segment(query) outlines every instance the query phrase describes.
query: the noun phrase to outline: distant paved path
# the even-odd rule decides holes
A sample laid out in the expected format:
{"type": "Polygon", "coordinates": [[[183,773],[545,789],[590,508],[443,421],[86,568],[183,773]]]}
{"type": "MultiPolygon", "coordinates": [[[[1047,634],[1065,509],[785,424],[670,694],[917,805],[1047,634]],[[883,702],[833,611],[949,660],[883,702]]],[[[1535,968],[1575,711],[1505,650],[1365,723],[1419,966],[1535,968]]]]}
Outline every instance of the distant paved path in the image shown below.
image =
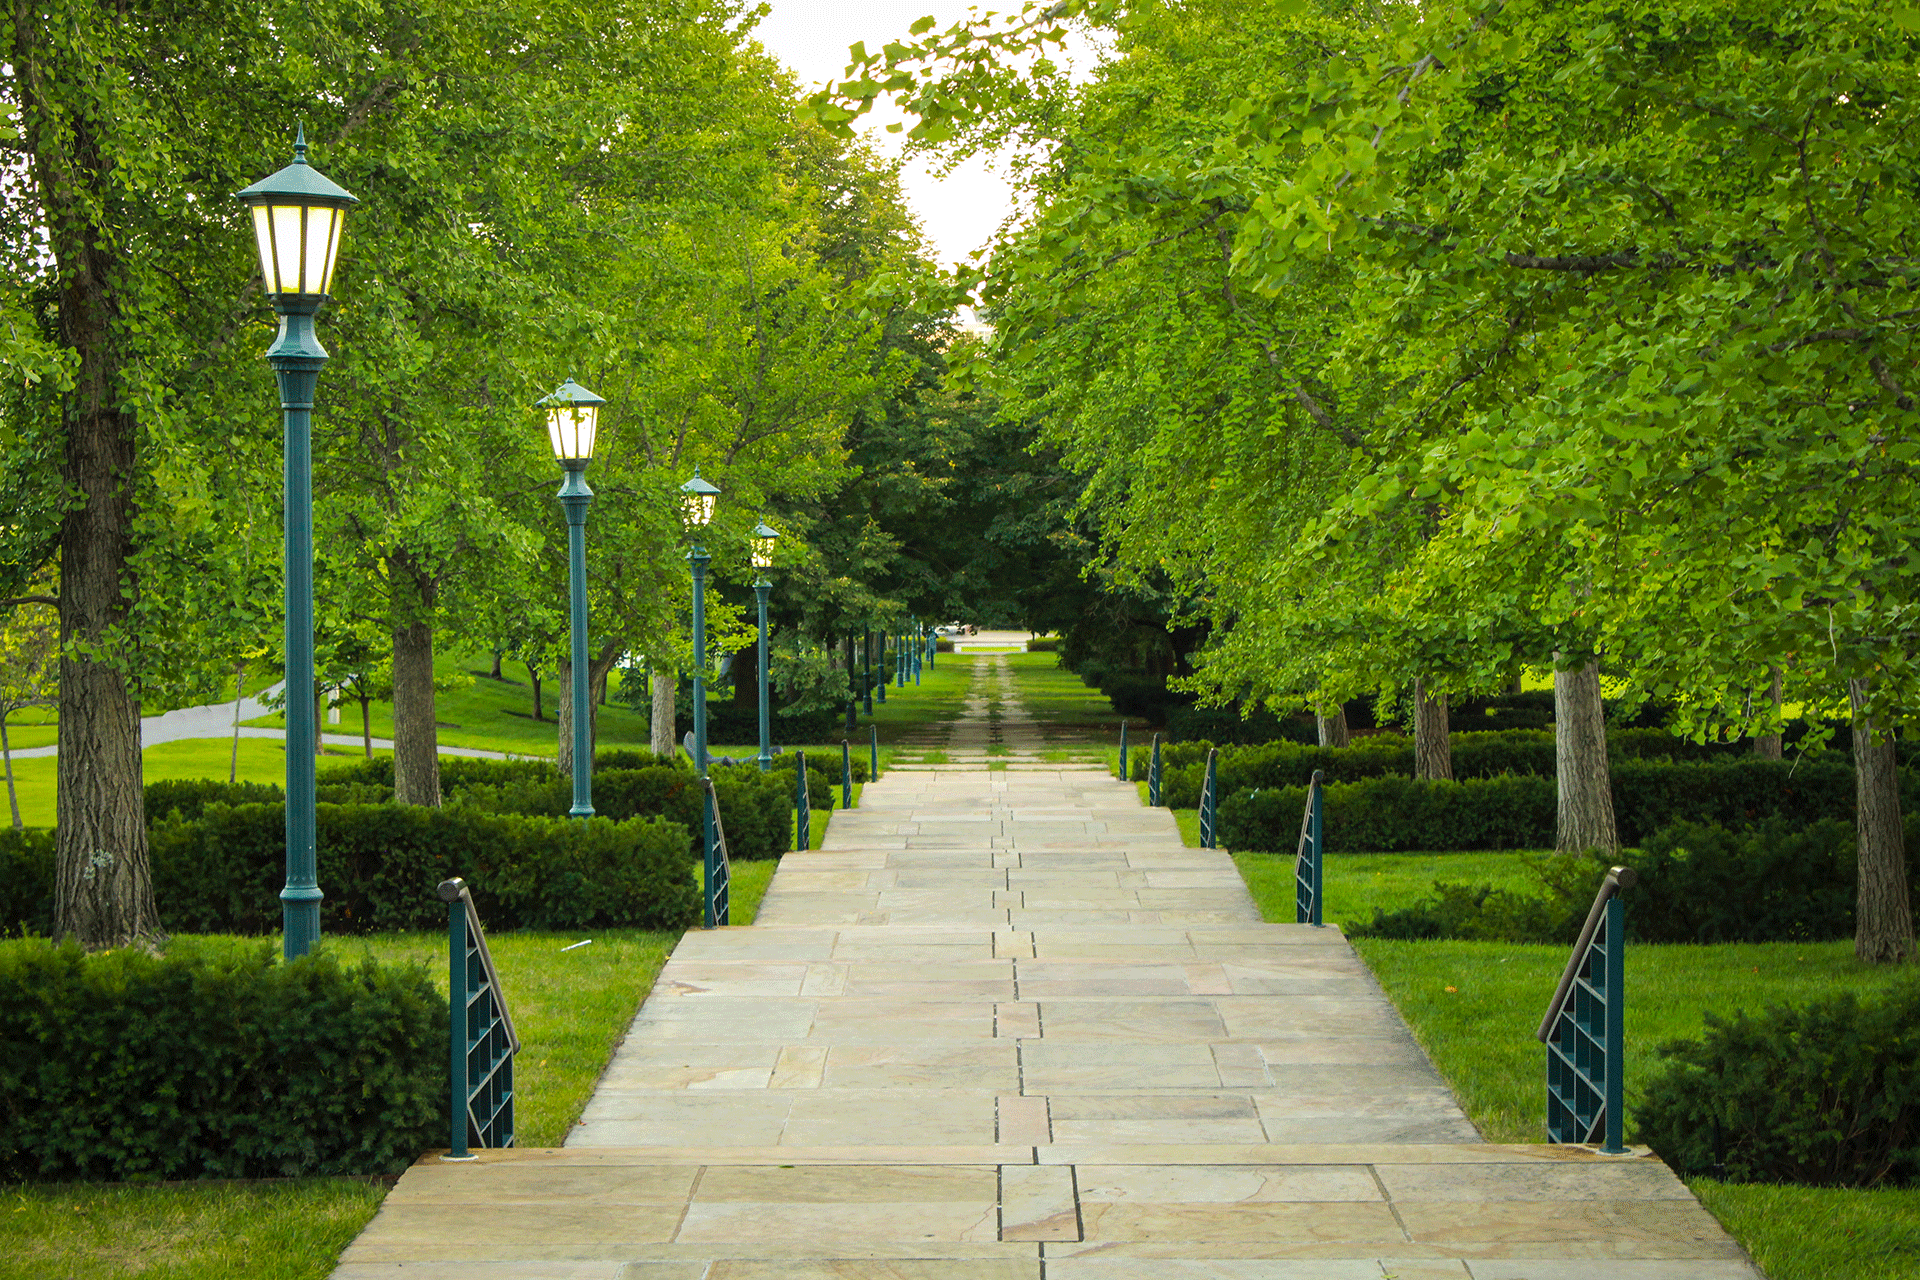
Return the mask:
{"type": "MultiPolygon", "coordinates": [[[[1029,766],[896,773],[866,788],[860,810],[836,814],[823,850],[787,856],[752,927],[689,932],[674,952],[565,1148],[491,1153],[472,1166],[427,1159],[408,1171],[335,1273],[336,1279],[515,1277],[579,1280],[1324,1280],[1757,1280],[1738,1248],[1661,1163],[1649,1157],[1605,1159],[1581,1148],[1485,1145],[1339,931],[1263,923],[1226,854],[1183,847],[1169,813],[1140,807],[1134,788],[1101,775],[1029,766]]],[[[950,731],[956,747],[979,737],[979,704],[950,731]]]]}
{"type": "MultiPolygon", "coordinates": [[[[173,741],[221,738],[230,740],[235,734],[233,701],[183,708],[141,719],[142,749],[173,741]]],[[[243,721],[275,713],[276,709],[261,703],[256,695],[241,699],[239,719],[243,721]]],[[[441,746],[438,754],[474,758],[507,759],[506,753],[475,749],[441,746]]],[[[243,738],[285,739],[284,729],[241,726],[236,733],[243,738]]],[[[323,745],[363,747],[362,736],[346,734],[322,734],[323,745]]],[[[57,746],[12,750],[13,759],[53,757],[57,754],[57,746]]],[[[378,749],[392,749],[393,741],[375,737],[371,744],[378,749]]],[[[279,683],[262,690],[262,694],[271,694],[282,688],[279,683]]]]}

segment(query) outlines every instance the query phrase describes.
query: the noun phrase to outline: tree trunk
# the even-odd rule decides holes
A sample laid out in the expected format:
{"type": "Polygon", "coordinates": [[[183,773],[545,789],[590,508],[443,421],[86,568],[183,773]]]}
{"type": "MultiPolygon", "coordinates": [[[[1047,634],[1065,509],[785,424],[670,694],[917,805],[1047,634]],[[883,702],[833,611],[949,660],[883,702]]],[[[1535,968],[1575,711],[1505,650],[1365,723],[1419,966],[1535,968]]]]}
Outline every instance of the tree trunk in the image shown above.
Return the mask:
{"type": "Polygon", "coordinates": [[[1914,934],[1908,891],[1894,746],[1890,734],[1865,715],[1869,684],[1867,680],[1851,680],[1848,687],[1854,712],[1854,761],[1856,773],[1858,874],[1855,956],[1872,964],[1907,960],[1914,952],[1914,934]]]}
{"type": "Polygon", "coordinates": [[[370,696],[365,690],[365,685],[363,681],[358,696],[359,705],[362,711],[363,723],[363,744],[365,757],[371,759],[373,755],[370,721],[370,696]]]}
{"type": "Polygon", "coordinates": [[[758,639],[735,654],[730,673],[734,682],[733,699],[736,710],[757,712],[758,702],[758,639]]]}
{"type": "Polygon", "coordinates": [[[11,767],[10,746],[7,735],[5,710],[0,710],[0,764],[4,769],[13,830],[23,829],[23,824],[18,801],[14,774],[11,767]]]}
{"type": "Polygon", "coordinates": [[[439,777],[433,677],[433,635],[430,623],[415,621],[393,631],[393,695],[395,799],[397,803],[435,807],[441,803],[439,777]]]}
{"type": "Polygon", "coordinates": [[[230,756],[230,770],[229,781],[230,785],[237,781],[237,765],[238,747],[240,739],[241,713],[244,685],[244,663],[237,663],[236,668],[236,696],[232,727],[233,731],[230,756]]]}
{"type": "Polygon", "coordinates": [[[1508,696],[1519,695],[1525,691],[1522,673],[1516,673],[1512,678],[1505,691],[1508,696]]]}
{"type": "Polygon", "coordinates": [[[490,678],[499,681],[504,681],[502,667],[503,651],[497,648],[492,651],[490,678]]]}
{"type": "Polygon", "coordinates": [[[850,736],[857,730],[858,698],[854,691],[859,677],[856,665],[856,636],[851,632],[846,635],[844,647],[848,698],[845,715],[845,731],[850,736]]]}
{"type": "Polygon", "coordinates": [[[1619,846],[1612,801],[1598,663],[1595,659],[1579,670],[1555,670],[1556,750],[1558,793],[1557,849],[1565,853],[1596,849],[1612,854],[1619,846]]]}
{"type": "Polygon", "coordinates": [[[573,749],[572,738],[574,709],[572,691],[572,666],[570,658],[562,658],[558,660],[556,708],[557,746],[556,765],[563,777],[572,777],[573,749]]]}
{"type": "MultiPolygon", "coordinates": [[[[1756,736],[1753,740],[1753,750],[1757,757],[1780,761],[1783,757],[1783,736],[1777,731],[1770,734],[1756,736]]],[[[1781,669],[1777,666],[1771,667],[1770,695],[1775,716],[1779,714],[1783,699],[1783,679],[1781,669]]]]}
{"type": "Polygon", "coordinates": [[[542,698],[542,683],[535,664],[529,660],[527,667],[531,689],[533,709],[532,715],[535,722],[544,721],[542,698]]]}
{"type": "Polygon", "coordinates": [[[672,673],[655,670],[650,677],[652,698],[650,732],[651,748],[657,756],[671,757],[675,750],[675,726],[676,678],[672,673]]]}
{"type": "Polygon", "coordinates": [[[1415,777],[1428,780],[1452,780],[1448,695],[1426,696],[1424,680],[1416,679],[1414,685],[1415,717],[1415,777]]]}
{"type": "Polygon", "coordinates": [[[1351,744],[1351,735],[1343,704],[1334,704],[1330,715],[1325,713],[1325,708],[1316,707],[1315,714],[1319,745],[1323,747],[1345,747],[1351,744]]]}

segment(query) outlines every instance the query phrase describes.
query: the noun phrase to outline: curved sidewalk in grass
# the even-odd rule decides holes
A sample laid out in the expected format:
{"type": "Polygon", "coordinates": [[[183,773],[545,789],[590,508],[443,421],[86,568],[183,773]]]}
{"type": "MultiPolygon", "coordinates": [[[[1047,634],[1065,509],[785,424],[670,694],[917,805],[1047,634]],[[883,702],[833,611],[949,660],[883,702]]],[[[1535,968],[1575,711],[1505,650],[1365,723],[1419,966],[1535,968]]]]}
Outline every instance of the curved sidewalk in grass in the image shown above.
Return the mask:
{"type": "MultiPolygon", "coordinates": [[[[1143,809],[1131,784],[1016,758],[1006,767],[897,771],[866,788],[860,809],[837,814],[822,850],[785,857],[753,927],[688,932],[671,957],[564,1148],[489,1152],[467,1165],[426,1157],[407,1172],[334,1273],[337,1280],[543,1277],[549,1280],[1361,1280],[1759,1280],[1739,1248],[1657,1158],[1600,1156],[1584,1148],[1484,1144],[1339,930],[1264,923],[1225,852],[1184,848],[1168,811],[1143,809]]],[[[970,715],[953,724],[948,741],[962,751],[986,729],[970,715]]]]}
{"type": "MultiPolygon", "coordinates": [[[[285,739],[285,730],[243,726],[235,730],[233,701],[178,709],[141,719],[142,749],[174,741],[208,739],[249,738],[285,739]]],[[[440,755],[493,759],[514,758],[504,753],[480,749],[440,746],[440,755]]],[[[253,695],[241,700],[239,719],[243,721],[276,712],[253,695]]],[[[12,750],[11,757],[17,760],[57,756],[57,745],[12,750]]],[[[323,745],[361,747],[365,740],[356,734],[322,734],[323,745]]],[[[392,749],[393,741],[376,737],[371,744],[377,749],[392,749]]],[[[261,691],[270,695],[282,687],[277,684],[261,691]]]]}

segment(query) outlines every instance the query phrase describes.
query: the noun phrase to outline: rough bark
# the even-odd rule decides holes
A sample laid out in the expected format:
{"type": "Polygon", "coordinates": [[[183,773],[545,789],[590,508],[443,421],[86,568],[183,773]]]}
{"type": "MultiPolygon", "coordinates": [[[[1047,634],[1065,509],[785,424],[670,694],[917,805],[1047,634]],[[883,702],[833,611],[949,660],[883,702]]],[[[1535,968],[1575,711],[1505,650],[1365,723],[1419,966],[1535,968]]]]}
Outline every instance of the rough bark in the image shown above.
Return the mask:
{"type": "MultiPolygon", "coordinates": [[[[571,776],[573,764],[573,708],[571,659],[564,658],[559,661],[558,676],[559,693],[556,702],[557,752],[556,764],[562,775],[571,776]]],[[[597,690],[604,687],[607,676],[618,657],[618,648],[590,657],[588,671],[588,706],[590,751],[597,742],[597,714],[600,701],[597,690]]]]}
{"type": "Polygon", "coordinates": [[[441,802],[433,680],[433,632],[428,622],[416,621],[396,628],[393,634],[393,677],[395,801],[399,803],[437,807],[441,802]]]}
{"type": "Polygon", "coordinates": [[[655,755],[670,756],[675,752],[675,677],[672,673],[656,671],[652,674],[651,745],[655,755]]]}
{"type": "Polygon", "coordinates": [[[1913,920],[1909,901],[1895,754],[1891,735],[1865,714],[1869,682],[1855,679],[1848,684],[1854,712],[1854,760],[1856,773],[1858,876],[1856,911],[1856,957],[1872,963],[1890,963],[1910,959],[1914,950],[1913,920]]]}
{"type": "Polygon", "coordinates": [[[1425,680],[1414,680],[1413,685],[1413,777],[1448,782],[1453,781],[1453,739],[1447,729],[1447,694],[1428,698],[1425,680]]]}
{"type": "Polygon", "coordinates": [[[1523,676],[1517,672],[1512,678],[1505,691],[1507,695],[1519,695],[1525,691],[1523,676]]]}
{"type": "Polygon", "coordinates": [[[1351,735],[1343,704],[1334,704],[1330,715],[1324,708],[1316,708],[1316,723],[1319,745],[1323,747],[1345,747],[1350,745],[1351,735]]]}
{"type": "MultiPolygon", "coordinates": [[[[56,934],[97,950],[163,938],[152,894],[142,796],[143,781],[139,704],[126,671],[118,665],[135,581],[132,566],[136,446],[134,417],[120,408],[109,277],[117,269],[101,247],[112,238],[82,226],[54,235],[61,276],[60,325],[67,345],[79,355],[76,380],[66,405],[62,475],[72,496],[60,533],[62,579],[59,600],[62,650],[58,720],[56,934]]],[[[85,155],[86,124],[75,120],[75,149],[85,155]]]]}
{"type": "MultiPolygon", "coordinates": [[[[1778,760],[1783,759],[1783,736],[1778,732],[1756,736],[1753,740],[1753,751],[1759,758],[1778,760]]],[[[1771,667],[1770,695],[1775,716],[1779,713],[1783,698],[1783,679],[1780,667],[1771,667]]]]}
{"type": "Polygon", "coordinates": [[[362,715],[364,756],[369,759],[373,758],[370,717],[370,706],[371,698],[363,681],[358,687],[359,691],[357,696],[362,715]]]}
{"type": "Polygon", "coordinates": [[[244,693],[244,663],[237,663],[236,668],[236,695],[232,725],[233,731],[231,743],[229,784],[234,784],[237,779],[237,762],[241,722],[241,711],[244,693]]]}
{"type": "Polygon", "coordinates": [[[502,670],[503,651],[499,649],[494,649],[491,655],[491,668],[489,677],[497,681],[504,681],[504,676],[502,670]]]}
{"type": "Polygon", "coordinates": [[[527,667],[532,697],[532,717],[537,723],[544,720],[542,696],[542,681],[535,664],[529,660],[527,667]]]}
{"type": "Polygon", "coordinates": [[[18,802],[15,778],[11,765],[10,744],[7,733],[5,710],[0,708],[0,767],[4,768],[5,778],[11,814],[11,822],[13,830],[21,830],[23,826],[22,818],[18,802]]]}
{"type": "Polygon", "coordinates": [[[1610,854],[1619,847],[1610,783],[1598,661],[1577,670],[1555,670],[1556,752],[1558,799],[1556,848],[1564,852],[1598,849],[1610,854]]]}
{"type": "Polygon", "coordinates": [[[735,654],[731,669],[733,684],[733,702],[737,710],[758,710],[758,645],[757,640],[753,643],[745,646],[735,654]]]}

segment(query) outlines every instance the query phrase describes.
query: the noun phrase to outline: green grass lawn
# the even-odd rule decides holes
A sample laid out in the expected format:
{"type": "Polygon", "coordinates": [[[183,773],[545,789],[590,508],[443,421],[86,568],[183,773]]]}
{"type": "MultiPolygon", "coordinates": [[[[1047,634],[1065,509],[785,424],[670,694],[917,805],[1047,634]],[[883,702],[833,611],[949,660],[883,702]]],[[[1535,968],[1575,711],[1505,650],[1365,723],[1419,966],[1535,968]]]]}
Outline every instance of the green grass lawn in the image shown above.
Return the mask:
{"type": "Polygon", "coordinates": [[[1099,690],[1085,685],[1078,676],[1059,665],[1057,653],[1017,653],[1001,655],[1010,668],[1017,698],[1048,737],[1084,741],[1116,739],[1124,718],[1114,712],[1110,703],[1099,690]]]}
{"type": "Polygon", "coordinates": [[[921,684],[916,685],[910,680],[904,689],[889,685],[884,703],[880,702],[876,691],[872,717],[866,716],[863,703],[857,732],[864,736],[869,724],[877,726],[881,744],[898,743],[905,734],[929,725],[950,722],[961,714],[976,662],[985,661],[969,655],[942,654],[932,669],[923,668],[921,684]]]}
{"type": "MultiPolygon", "coordinates": [[[[383,1180],[293,1179],[283,1181],[152,1187],[121,1184],[26,1185],[9,1188],[0,1215],[0,1280],[231,1280],[323,1280],[342,1251],[374,1215],[387,1189],[383,1180]]],[[[575,933],[502,932],[488,938],[523,1048],[515,1063],[517,1144],[557,1147],[577,1121],[614,1048],[678,938],[678,933],[589,929],[575,933]],[[561,949],[591,937],[590,946],[561,949]]],[[[324,938],[321,945],[345,957],[420,963],[442,993],[447,987],[444,933],[324,938]]],[[[732,924],[751,924],[778,863],[766,860],[734,863],[730,907],[732,924]]],[[[182,935],[171,940],[172,948],[205,950],[258,946],[258,939],[182,935]]]]}
{"type": "MultiPolygon", "coordinates": [[[[1407,941],[1360,938],[1353,943],[1484,1136],[1499,1143],[1544,1141],[1544,1049],[1533,1036],[1569,954],[1569,947],[1457,941],[1407,941]]],[[[1655,1045],[1701,1034],[1706,1014],[1800,1003],[1846,990],[1869,995],[1908,978],[1908,970],[1861,965],[1846,942],[1633,946],[1626,955],[1626,1096],[1629,1139],[1646,1080],[1660,1068],[1655,1045]]],[[[1920,1274],[1920,1187],[1874,1191],[1723,1184],[1700,1178],[1689,1184],[1774,1280],[1892,1280],[1920,1274]]],[[[1519,853],[1329,854],[1323,868],[1328,923],[1370,919],[1374,909],[1403,907],[1427,895],[1435,878],[1524,889],[1532,885],[1519,853]]],[[[1254,853],[1233,855],[1266,919],[1291,922],[1294,917],[1292,856],[1254,853]]],[[[1185,830],[1198,827],[1196,811],[1175,811],[1185,830]]]]}

